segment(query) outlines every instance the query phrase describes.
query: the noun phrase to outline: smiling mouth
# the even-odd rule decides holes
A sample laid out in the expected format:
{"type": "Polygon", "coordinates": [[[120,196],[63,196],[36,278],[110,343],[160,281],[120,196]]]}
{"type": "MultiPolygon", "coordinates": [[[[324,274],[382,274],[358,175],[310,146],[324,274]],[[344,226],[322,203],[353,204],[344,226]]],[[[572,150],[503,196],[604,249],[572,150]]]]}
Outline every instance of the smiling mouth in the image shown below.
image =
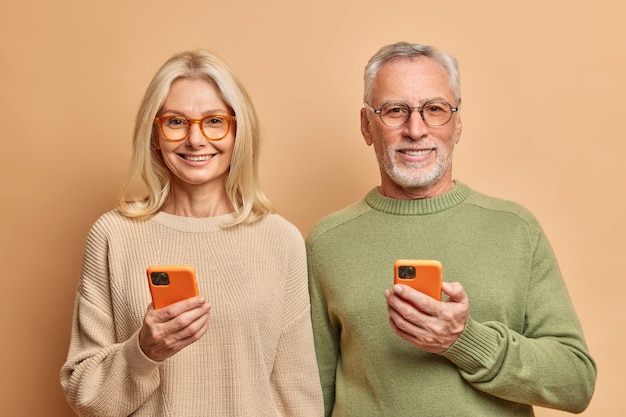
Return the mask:
{"type": "Polygon", "coordinates": [[[206,161],[212,158],[215,155],[198,155],[200,156],[187,155],[179,154],[180,157],[186,160],[196,162],[206,161]]]}
{"type": "Polygon", "coordinates": [[[435,149],[422,149],[420,150],[400,150],[400,152],[410,156],[423,156],[427,155],[435,149]]]}

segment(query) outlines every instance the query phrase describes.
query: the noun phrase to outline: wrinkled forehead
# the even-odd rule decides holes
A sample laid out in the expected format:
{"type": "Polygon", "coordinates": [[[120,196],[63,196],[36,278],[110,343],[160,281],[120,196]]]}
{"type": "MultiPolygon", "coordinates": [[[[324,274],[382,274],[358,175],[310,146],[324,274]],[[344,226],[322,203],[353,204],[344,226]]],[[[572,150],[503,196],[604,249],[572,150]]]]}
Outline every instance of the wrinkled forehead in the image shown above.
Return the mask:
{"type": "Polygon", "coordinates": [[[411,105],[419,105],[431,100],[444,100],[452,103],[456,101],[450,77],[444,66],[432,58],[426,57],[416,58],[396,58],[387,62],[380,67],[372,83],[370,99],[372,104],[379,105],[391,101],[403,101],[411,105]]]}

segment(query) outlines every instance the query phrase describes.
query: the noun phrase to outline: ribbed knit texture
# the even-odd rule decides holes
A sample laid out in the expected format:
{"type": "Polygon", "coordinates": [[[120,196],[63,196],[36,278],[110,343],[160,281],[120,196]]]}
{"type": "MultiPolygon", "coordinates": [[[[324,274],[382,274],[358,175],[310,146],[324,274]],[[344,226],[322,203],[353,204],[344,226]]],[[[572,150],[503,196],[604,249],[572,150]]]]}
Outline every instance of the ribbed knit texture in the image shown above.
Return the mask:
{"type": "Polygon", "coordinates": [[[142,221],[127,219],[113,211],[102,216],[93,226],[88,237],[81,276],[77,292],[70,348],[67,361],[61,371],[61,382],[69,402],[81,416],[173,416],[177,417],[224,416],[321,416],[323,407],[312,337],[304,244],[302,237],[296,228],[278,215],[269,215],[254,224],[223,229],[220,224],[231,219],[232,215],[200,219],[175,216],[161,213],[149,220],[142,221]],[[150,299],[145,268],[154,264],[187,264],[195,267],[201,293],[212,306],[208,332],[200,340],[160,363],[153,362],[144,355],[138,344],[138,333],[150,299]]]}
{"type": "Polygon", "coordinates": [[[412,416],[446,417],[533,416],[532,404],[578,412],[586,407],[593,393],[596,375],[595,364],[588,352],[579,323],[548,241],[537,221],[529,212],[517,204],[485,196],[458,182],[450,192],[434,198],[407,201],[387,198],[374,189],[361,201],[324,219],[315,226],[307,239],[314,333],[327,416],[340,417],[412,416]],[[434,259],[442,261],[444,281],[459,281],[468,293],[470,315],[465,331],[452,347],[440,355],[423,352],[394,334],[389,324],[383,291],[393,285],[393,262],[401,258],[434,259]]]}

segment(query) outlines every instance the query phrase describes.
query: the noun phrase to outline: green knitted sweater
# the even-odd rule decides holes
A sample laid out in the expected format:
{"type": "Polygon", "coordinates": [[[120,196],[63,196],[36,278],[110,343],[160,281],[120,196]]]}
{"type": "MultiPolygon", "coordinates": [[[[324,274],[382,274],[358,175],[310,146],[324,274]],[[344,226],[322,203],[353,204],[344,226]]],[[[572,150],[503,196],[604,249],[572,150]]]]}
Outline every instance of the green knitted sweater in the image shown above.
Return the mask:
{"type": "Polygon", "coordinates": [[[434,417],[439,416],[533,416],[532,404],[580,413],[589,404],[595,385],[596,366],[587,349],[580,326],[551,247],[537,220],[525,209],[514,203],[481,195],[458,181],[453,189],[444,195],[422,200],[396,200],[381,195],[375,188],[361,201],[325,218],[314,227],[307,239],[312,314],[319,369],[325,398],[326,415],[335,417],[414,416],[434,417]],[[436,259],[442,262],[444,281],[459,281],[468,293],[470,315],[464,332],[452,347],[441,354],[427,353],[416,348],[393,333],[389,323],[383,291],[393,285],[393,261],[400,258],[436,259]]]}

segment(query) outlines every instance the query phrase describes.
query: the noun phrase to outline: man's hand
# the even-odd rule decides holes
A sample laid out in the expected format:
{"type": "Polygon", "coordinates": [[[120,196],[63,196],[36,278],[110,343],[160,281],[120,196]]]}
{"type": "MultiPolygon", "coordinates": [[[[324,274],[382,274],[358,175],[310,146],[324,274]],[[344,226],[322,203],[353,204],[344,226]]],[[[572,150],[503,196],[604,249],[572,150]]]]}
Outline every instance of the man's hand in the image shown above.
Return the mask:
{"type": "Polygon", "coordinates": [[[443,282],[442,291],[448,296],[448,300],[440,302],[408,286],[402,285],[396,285],[391,289],[387,289],[384,293],[386,298],[390,324],[395,333],[415,346],[425,351],[433,353],[440,353],[448,349],[458,338],[464,330],[469,313],[469,304],[467,295],[461,284],[457,282],[443,282]]]}

